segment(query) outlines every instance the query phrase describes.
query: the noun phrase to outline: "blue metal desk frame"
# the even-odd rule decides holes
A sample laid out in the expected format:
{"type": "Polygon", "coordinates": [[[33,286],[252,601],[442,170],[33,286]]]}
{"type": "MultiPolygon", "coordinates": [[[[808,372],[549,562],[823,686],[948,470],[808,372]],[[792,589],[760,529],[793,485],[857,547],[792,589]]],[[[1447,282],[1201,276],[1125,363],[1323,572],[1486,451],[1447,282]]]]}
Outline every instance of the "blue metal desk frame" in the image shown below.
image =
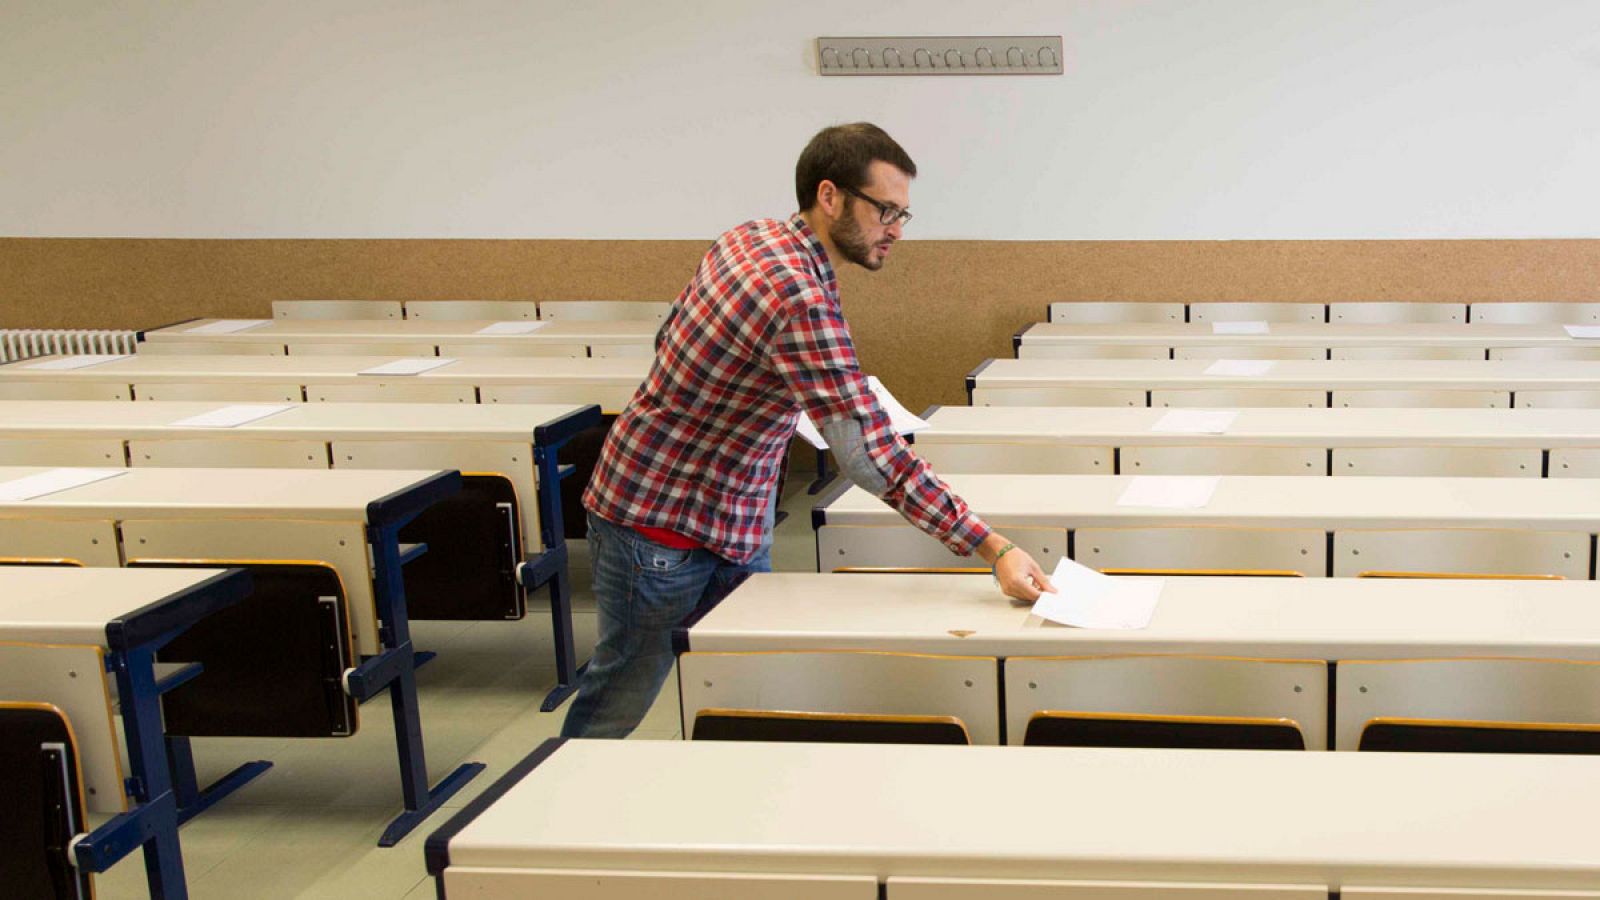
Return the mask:
{"type": "MultiPolygon", "coordinates": [[[[160,694],[193,675],[158,682],[154,668],[156,652],[196,622],[247,597],[251,589],[250,575],[243,569],[230,569],[107,624],[107,671],[116,675],[131,774],[124,784],[130,808],[74,842],[71,849],[77,867],[91,873],[101,872],[142,846],[151,897],[179,900],[188,897],[177,828],[187,818],[180,809],[162,733],[160,694]]],[[[208,806],[266,769],[253,763],[227,776],[208,792],[208,806]]]]}

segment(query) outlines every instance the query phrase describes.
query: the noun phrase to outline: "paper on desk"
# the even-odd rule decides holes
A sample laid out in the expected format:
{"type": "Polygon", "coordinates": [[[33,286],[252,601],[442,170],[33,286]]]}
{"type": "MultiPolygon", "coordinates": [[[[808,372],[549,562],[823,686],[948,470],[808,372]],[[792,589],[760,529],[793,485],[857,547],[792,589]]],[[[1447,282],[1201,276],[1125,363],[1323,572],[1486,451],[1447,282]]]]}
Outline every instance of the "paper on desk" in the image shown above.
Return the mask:
{"type": "Polygon", "coordinates": [[[527,334],[537,330],[547,325],[548,321],[536,321],[514,320],[512,321],[500,321],[479,329],[475,333],[485,335],[510,335],[527,334]]]}
{"type": "Polygon", "coordinates": [[[271,319],[222,319],[186,329],[182,333],[191,334],[226,334],[235,333],[258,327],[269,323],[271,319]]]}
{"type": "Polygon", "coordinates": [[[1237,418],[1238,411],[1227,411],[1188,409],[1176,409],[1166,412],[1151,428],[1151,432],[1190,434],[1224,434],[1237,418]]]}
{"type": "Polygon", "coordinates": [[[1221,359],[1214,362],[1204,370],[1204,374],[1210,375],[1233,376],[1261,376],[1266,374],[1274,368],[1276,361],[1272,360],[1243,360],[1221,359]]]}
{"type": "Polygon", "coordinates": [[[268,417],[292,408],[295,404],[240,404],[221,407],[204,413],[188,417],[172,422],[171,425],[176,427],[231,428],[268,417]]]}
{"type": "Polygon", "coordinates": [[[1267,321],[1261,320],[1245,320],[1243,321],[1218,321],[1213,323],[1213,334],[1222,335],[1269,334],[1269,325],[1267,321]]]}
{"type": "Polygon", "coordinates": [[[130,470],[122,468],[54,468],[46,471],[0,483],[0,502],[13,502],[26,501],[104,480],[125,475],[130,470]]]}
{"type": "Polygon", "coordinates": [[[1220,476],[1136,476],[1118,499],[1116,505],[1170,509],[1200,509],[1208,505],[1220,481],[1220,476]]]}
{"type": "Polygon", "coordinates": [[[360,371],[358,375],[385,375],[406,376],[420,374],[455,362],[455,358],[433,357],[418,357],[398,359],[360,371]]]}
{"type": "Polygon", "coordinates": [[[1600,339],[1600,326],[1588,325],[1578,325],[1568,324],[1563,327],[1570,337],[1577,339],[1600,339]]]}
{"type": "MultiPolygon", "coordinates": [[[[899,435],[910,434],[927,427],[929,423],[907,410],[882,384],[876,376],[867,376],[868,386],[879,403],[889,415],[892,426],[899,435]]],[[[819,449],[827,449],[828,445],[807,413],[802,411],[797,427],[797,435],[819,449]]]]}
{"type": "Polygon", "coordinates": [[[132,354],[78,354],[29,364],[24,368],[50,370],[72,370],[90,367],[118,360],[130,358],[132,354]]]}
{"type": "Polygon", "coordinates": [[[1049,577],[1059,593],[1044,593],[1033,607],[1032,614],[1047,620],[1081,628],[1106,629],[1143,629],[1150,623],[1164,585],[1164,580],[1143,578],[1133,579],[1113,578],[1063,557],[1049,577]]]}

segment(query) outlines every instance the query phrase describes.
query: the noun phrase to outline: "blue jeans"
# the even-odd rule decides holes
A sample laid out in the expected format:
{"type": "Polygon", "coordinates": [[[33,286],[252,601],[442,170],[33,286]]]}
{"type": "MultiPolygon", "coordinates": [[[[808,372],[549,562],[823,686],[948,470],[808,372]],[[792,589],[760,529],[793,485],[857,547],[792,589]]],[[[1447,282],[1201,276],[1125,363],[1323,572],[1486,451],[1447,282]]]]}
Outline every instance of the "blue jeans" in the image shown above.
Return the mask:
{"type": "Polygon", "coordinates": [[[634,730],[652,705],[673,665],[671,630],[703,604],[715,603],[732,591],[749,573],[771,571],[771,505],[762,550],[748,563],[739,566],[705,549],[684,550],[665,547],[624,526],[618,526],[591,513],[588,517],[588,543],[591,551],[599,630],[598,642],[564,722],[562,737],[623,738],[634,730]]]}

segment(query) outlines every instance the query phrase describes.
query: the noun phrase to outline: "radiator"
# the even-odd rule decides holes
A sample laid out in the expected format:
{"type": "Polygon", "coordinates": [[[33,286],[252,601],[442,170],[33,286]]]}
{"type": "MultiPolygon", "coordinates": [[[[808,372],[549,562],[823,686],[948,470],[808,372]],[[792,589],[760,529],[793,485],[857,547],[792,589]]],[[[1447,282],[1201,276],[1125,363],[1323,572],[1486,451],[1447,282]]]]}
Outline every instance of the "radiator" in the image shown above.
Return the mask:
{"type": "Polygon", "coordinates": [[[51,355],[104,354],[134,353],[142,336],[140,332],[127,330],[65,329],[0,329],[0,363],[51,355]]]}

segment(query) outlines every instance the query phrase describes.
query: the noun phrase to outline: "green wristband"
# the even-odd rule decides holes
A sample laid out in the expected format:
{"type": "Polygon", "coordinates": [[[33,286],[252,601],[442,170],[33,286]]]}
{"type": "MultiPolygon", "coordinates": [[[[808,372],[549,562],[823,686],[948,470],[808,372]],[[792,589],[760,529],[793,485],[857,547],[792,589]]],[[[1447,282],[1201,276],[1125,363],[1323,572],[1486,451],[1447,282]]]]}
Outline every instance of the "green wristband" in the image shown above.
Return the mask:
{"type": "Polygon", "coordinates": [[[997,567],[1000,560],[1006,553],[1012,550],[1017,546],[1013,543],[1006,543],[996,555],[993,563],[991,567],[991,574],[998,583],[997,571],[997,567]]]}

